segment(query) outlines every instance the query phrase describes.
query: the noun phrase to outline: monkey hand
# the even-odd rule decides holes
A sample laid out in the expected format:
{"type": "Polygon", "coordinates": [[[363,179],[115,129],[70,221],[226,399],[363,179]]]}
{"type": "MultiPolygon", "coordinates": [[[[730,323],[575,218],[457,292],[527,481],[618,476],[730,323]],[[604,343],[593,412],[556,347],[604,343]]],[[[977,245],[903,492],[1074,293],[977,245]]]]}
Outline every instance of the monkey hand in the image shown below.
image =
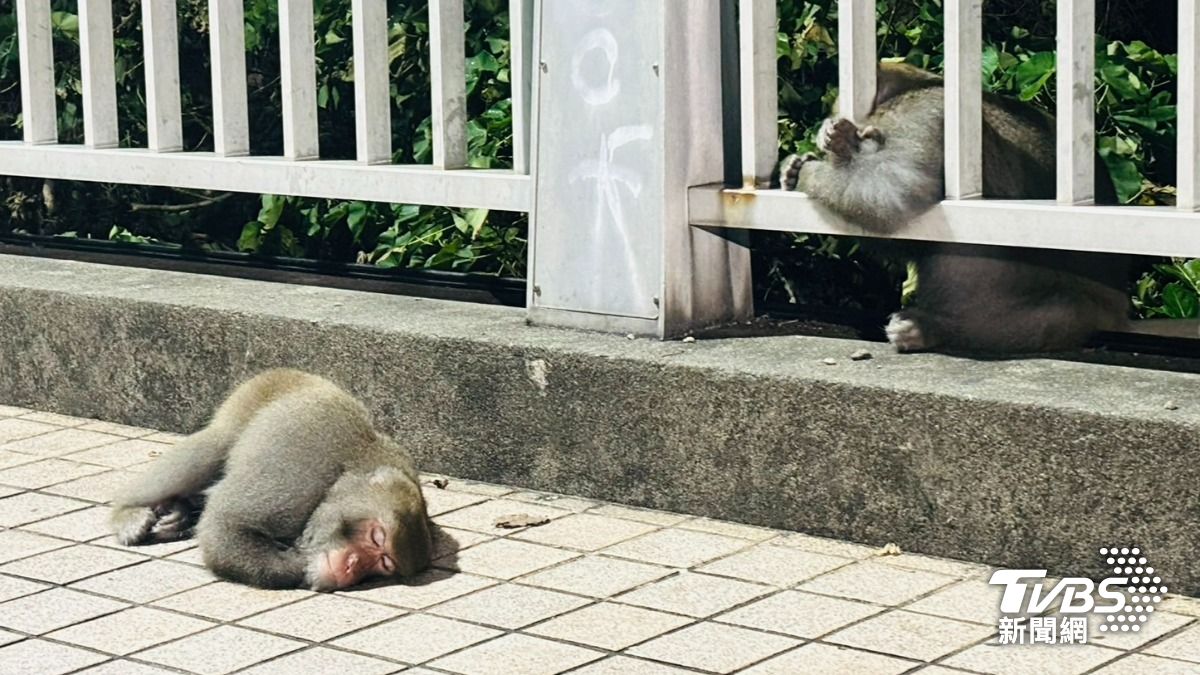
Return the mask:
{"type": "Polygon", "coordinates": [[[871,126],[859,127],[849,119],[830,117],[823,122],[817,137],[818,146],[830,157],[835,164],[848,163],[857,152],[874,152],[882,147],[884,139],[882,132],[877,127],[871,126]]]}
{"type": "Polygon", "coordinates": [[[794,191],[798,189],[799,178],[801,169],[805,163],[819,159],[813,153],[806,153],[803,155],[790,155],[781,162],[779,170],[781,188],[786,191],[794,191]]]}

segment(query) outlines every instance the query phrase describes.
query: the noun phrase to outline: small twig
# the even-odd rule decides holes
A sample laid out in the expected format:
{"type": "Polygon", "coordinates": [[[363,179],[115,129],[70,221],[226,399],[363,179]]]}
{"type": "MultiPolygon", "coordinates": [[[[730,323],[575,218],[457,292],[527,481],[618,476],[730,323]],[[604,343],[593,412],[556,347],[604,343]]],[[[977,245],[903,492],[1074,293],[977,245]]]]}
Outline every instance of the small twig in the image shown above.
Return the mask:
{"type": "Polygon", "coordinates": [[[187,204],[169,205],[132,203],[129,209],[134,212],[166,212],[171,213],[188,211],[213,205],[228,199],[233,193],[227,193],[207,199],[187,204]]]}

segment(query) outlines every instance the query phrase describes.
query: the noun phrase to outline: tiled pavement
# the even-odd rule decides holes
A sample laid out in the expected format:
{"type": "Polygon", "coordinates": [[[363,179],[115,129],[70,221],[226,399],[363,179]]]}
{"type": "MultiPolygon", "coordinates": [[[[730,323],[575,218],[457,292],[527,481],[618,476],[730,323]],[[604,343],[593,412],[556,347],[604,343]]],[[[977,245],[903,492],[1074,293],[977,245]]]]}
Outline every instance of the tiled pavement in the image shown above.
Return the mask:
{"type": "Polygon", "coordinates": [[[193,542],[130,549],[117,546],[106,533],[106,501],[113,487],[137,472],[178,438],[170,434],[0,406],[0,673],[147,675],[166,672],[223,673],[489,674],[670,675],[699,672],[787,675],[802,673],[1058,673],[1200,673],[1200,601],[1169,597],[1140,634],[1094,635],[1086,646],[995,646],[998,595],[984,566],[910,555],[884,555],[874,548],[783,532],[451,479],[445,489],[426,485],[431,511],[440,528],[437,566],[412,582],[335,594],[260,591],[216,580],[201,565],[193,542]],[[495,528],[496,517],[512,514],[546,516],[548,524],[516,531],[495,528]]]}

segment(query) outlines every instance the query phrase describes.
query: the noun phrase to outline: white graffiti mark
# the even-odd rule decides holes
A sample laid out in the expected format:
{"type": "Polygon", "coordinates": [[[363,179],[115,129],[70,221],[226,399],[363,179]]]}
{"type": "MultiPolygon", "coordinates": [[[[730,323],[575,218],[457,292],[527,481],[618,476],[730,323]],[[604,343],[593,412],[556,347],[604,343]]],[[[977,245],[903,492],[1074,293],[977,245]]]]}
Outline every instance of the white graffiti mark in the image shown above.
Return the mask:
{"type": "Polygon", "coordinates": [[[593,106],[602,105],[611,101],[620,93],[620,80],[615,77],[615,69],[618,57],[618,44],[613,34],[605,28],[597,28],[586,34],[582,39],[572,58],[571,71],[572,84],[587,103],[593,106]],[[584,78],[583,63],[586,54],[596,50],[602,51],[607,63],[607,71],[604,83],[595,87],[584,78]]]}
{"type": "Polygon", "coordinates": [[[569,174],[568,182],[573,183],[583,180],[594,181],[597,199],[595,222],[597,231],[602,227],[606,211],[619,231],[624,233],[626,226],[620,189],[623,185],[634,198],[638,197],[642,189],[642,178],[635,170],[615,163],[616,150],[635,141],[649,141],[654,133],[649,125],[631,125],[619,127],[611,133],[601,135],[599,152],[596,158],[580,162],[569,174]]]}

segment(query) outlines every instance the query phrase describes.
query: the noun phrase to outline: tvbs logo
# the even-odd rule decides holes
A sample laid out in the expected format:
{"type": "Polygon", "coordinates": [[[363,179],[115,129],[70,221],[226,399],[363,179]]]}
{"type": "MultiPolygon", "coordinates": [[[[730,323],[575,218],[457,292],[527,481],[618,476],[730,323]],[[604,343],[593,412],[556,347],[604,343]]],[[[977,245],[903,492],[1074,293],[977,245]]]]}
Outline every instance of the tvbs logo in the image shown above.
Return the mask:
{"type": "Polygon", "coordinates": [[[1047,588],[1047,571],[1043,569],[1005,569],[994,571],[989,584],[1005,586],[1000,605],[999,640],[1001,644],[1025,644],[1028,632],[1028,644],[1043,643],[1054,644],[1087,642],[1088,614],[1102,615],[1104,619],[1096,628],[1102,632],[1138,632],[1168,590],[1138,547],[1104,547],[1099,549],[1102,561],[1112,568],[1113,573],[1098,582],[1085,577],[1065,577],[1047,588]],[[1057,623],[1054,616],[1043,616],[1052,608],[1063,620],[1057,623]]]}

